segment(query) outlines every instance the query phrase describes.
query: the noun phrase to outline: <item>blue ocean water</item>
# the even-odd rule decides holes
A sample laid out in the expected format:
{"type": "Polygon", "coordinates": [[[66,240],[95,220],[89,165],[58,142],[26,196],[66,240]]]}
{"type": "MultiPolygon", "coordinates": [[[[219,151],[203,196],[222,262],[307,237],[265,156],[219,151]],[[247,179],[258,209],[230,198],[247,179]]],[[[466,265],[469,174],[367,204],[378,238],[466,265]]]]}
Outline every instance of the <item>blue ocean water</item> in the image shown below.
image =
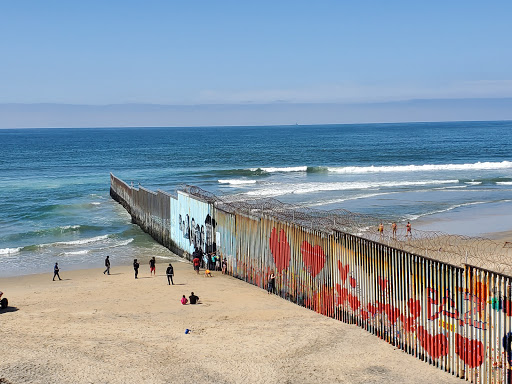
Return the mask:
{"type": "Polygon", "coordinates": [[[417,227],[473,235],[512,229],[510,218],[512,194],[512,122],[465,122],[251,127],[52,129],[0,129],[0,277],[52,270],[53,262],[58,261],[62,268],[101,267],[105,256],[109,254],[113,263],[127,263],[137,255],[171,257],[170,252],[156,244],[130,221],[129,215],[109,197],[109,172],[126,181],[170,192],[184,184],[192,184],[219,195],[243,194],[248,198],[269,197],[322,209],[340,208],[403,222],[409,220],[417,227]]]}

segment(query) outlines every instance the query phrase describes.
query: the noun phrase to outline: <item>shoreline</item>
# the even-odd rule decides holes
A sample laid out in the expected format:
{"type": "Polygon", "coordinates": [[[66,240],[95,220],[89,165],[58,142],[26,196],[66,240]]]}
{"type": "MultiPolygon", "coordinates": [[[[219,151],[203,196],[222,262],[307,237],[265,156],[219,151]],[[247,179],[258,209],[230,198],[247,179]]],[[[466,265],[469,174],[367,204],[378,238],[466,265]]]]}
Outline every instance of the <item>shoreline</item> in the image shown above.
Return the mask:
{"type": "MultiPolygon", "coordinates": [[[[472,240],[486,242],[491,241],[497,243],[512,243],[512,228],[508,230],[484,233],[477,235],[469,236],[462,234],[447,233],[439,231],[438,233],[434,232],[439,238],[439,242],[450,236],[458,237],[460,238],[453,241],[460,243],[461,239],[468,237],[472,240]]],[[[44,275],[53,275],[53,266],[56,260],[63,271],[73,271],[97,269],[103,268],[103,259],[99,260],[95,259],[93,264],[71,264],[71,269],[66,269],[65,259],[55,258],[48,266],[47,272],[41,271],[36,271],[32,273],[25,273],[4,275],[0,275],[0,280],[5,279],[27,276],[44,275]]],[[[169,254],[165,256],[156,254],[155,257],[161,263],[181,263],[190,264],[189,261],[176,255],[155,240],[152,239],[154,246],[161,247],[161,251],[169,254]]],[[[146,267],[152,255],[146,255],[147,250],[141,248],[137,254],[142,270],[146,267]]],[[[415,230],[423,231],[425,227],[431,226],[434,221],[422,221],[416,222],[412,221],[413,237],[415,230]]],[[[115,256],[111,256],[111,261],[115,267],[127,267],[131,266],[131,262],[123,258],[118,265],[115,256]]],[[[389,245],[389,239],[382,242],[389,245]]],[[[390,232],[385,229],[388,237],[390,232]]]]}
{"type": "Polygon", "coordinates": [[[11,307],[1,312],[3,340],[0,344],[0,377],[13,383],[32,382],[88,383],[92,382],[119,383],[149,382],[153,383],[180,382],[263,383],[274,381],[301,383],[334,382],[347,383],[365,383],[369,382],[454,383],[460,380],[397,349],[355,325],[346,324],[298,306],[238,279],[215,272],[212,278],[196,275],[190,264],[175,263],[175,286],[168,286],[165,275],[165,263],[157,263],[157,277],[149,277],[149,267],[140,269],[138,281],[133,278],[133,269],[129,266],[113,266],[110,276],[104,276],[101,268],[61,272],[62,281],[51,281],[52,274],[27,275],[22,277],[0,278],[0,286],[11,307]],[[192,290],[200,297],[201,305],[181,305],[179,301],[182,294],[189,295],[192,290]],[[185,329],[191,329],[191,334],[185,334],[185,329]]]}

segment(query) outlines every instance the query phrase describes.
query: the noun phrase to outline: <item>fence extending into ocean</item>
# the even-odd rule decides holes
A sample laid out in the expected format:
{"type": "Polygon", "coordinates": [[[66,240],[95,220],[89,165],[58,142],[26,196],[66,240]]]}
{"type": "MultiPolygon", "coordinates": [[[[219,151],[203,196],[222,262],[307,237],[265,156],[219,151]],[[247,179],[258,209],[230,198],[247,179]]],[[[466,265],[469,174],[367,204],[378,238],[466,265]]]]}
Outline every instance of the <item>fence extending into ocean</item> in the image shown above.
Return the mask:
{"type": "Polygon", "coordinates": [[[267,209],[263,200],[232,204],[194,187],[183,187],[176,196],[160,191],[154,192],[141,187],[132,187],[111,174],[110,196],[125,207],[134,222],[157,241],[178,255],[189,259],[196,246],[207,252],[216,252],[219,257],[226,258],[230,275],[265,289],[272,270],[276,275],[275,293],[285,299],[322,314],[363,328],[400,349],[447,372],[474,383],[512,383],[512,277],[466,264],[453,265],[340,231],[326,224],[317,227],[318,216],[308,224],[304,217],[287,221],[279,208],[267,209]]]}

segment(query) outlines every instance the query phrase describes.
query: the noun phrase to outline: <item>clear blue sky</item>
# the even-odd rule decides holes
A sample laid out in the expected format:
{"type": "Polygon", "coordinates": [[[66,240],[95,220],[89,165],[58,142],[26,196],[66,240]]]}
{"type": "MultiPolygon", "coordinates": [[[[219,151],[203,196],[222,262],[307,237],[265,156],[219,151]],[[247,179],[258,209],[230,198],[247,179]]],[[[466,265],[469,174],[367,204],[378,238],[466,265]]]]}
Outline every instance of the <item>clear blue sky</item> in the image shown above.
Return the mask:
{"type": "Polygon", "coordinates": [[[418,98],[512,97],[512,1],[321,1],[143,1],[86,1],[16,0],[2,2],[0,9],[0,103],[77,103],[81,104],[140,103],[184,104],[206,103],[382,101],[418,98]]]}

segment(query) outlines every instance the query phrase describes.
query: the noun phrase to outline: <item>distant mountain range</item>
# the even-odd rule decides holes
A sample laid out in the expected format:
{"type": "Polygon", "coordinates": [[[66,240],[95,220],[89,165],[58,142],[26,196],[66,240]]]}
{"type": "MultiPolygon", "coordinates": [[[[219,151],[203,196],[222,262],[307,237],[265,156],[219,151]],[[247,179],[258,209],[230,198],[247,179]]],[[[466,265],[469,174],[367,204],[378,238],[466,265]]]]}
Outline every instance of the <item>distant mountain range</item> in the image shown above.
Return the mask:
{"type": "Polygon", "coordinates": [[[47,103],[35,104],[8,103],[0,104],[0,128],[95,127],[146,127],[169,126],[219,126],[242,125],[292,125],[388,122],[512,120],[512,98],[484,98],[480,99],[422,99],[403,101],[360,103],[293,103],[279,102],[264,104],[216,104],[182,105],[134,104],[90,105],[56,104],[47,103]]]}

